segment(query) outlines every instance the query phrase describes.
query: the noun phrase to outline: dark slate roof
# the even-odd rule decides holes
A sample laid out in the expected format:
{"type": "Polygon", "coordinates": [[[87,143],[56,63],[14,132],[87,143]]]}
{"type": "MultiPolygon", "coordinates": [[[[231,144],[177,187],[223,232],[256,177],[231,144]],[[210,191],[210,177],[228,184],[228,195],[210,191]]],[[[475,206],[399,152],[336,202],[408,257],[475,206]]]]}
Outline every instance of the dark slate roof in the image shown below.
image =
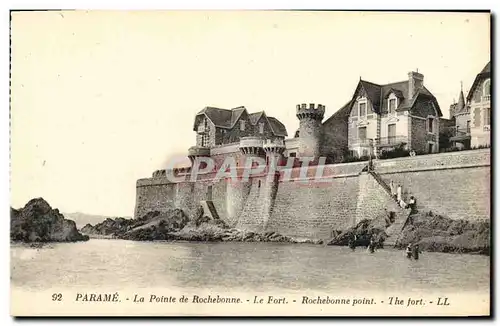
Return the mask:
{"type": "Polygon", "coordinates": [[[428,97],[434,102],[439,116],[442,116],[442,114],[437,101],[433,94],[424,86],[418,90],[414,97],[410,100],[408,99],[409,85],[408,80],[381,85],[370,82],[364,80],[360,80],[350,103],[352,107],[355,97],[360,88],[364,89],[370,102],[372,103],[374,111],[379,114],[387,110],[387,105],[388,97],[392,91],[400,99],[396,110],[402,110],[411,109],[419,96],[428,97]]]}
{"type": "Polygon", "coordinates": [[[460,94],[459,95],[459,99],[456,105],[455,110],[454,109],[455,114],[460,113],[466,112],[467,110],[465,103],[463,91],[461,90],[460,94]]]}
{"type": "Polygon", "coordinates": [[[231,128],[236,123],[242,114],[242,113],[246,111],[246,108],[244,107],[238,107],[231,110],[232,115],[231,118],[231,128]]]}
{"type": "MultiPolygon", "coordinates": [[[[198,112],[196,116],[194,125],[192,130],[196,130],[196,122],[199,116],[204,115],[213,122],[216,127],[224,128],[228,129],[232,129],[238,121],[243,113],[246,112],[246,108],[242,106],[230,110],[213,107],[206,107],[202,110],[198,112]]],[[[266,117],[273,132],[277,136],[287,136],[287,132],[285,127],[280,121],[273,117],[267,117],[264,111],[249,114],[249,119],[251,124],[254,125],[257,123],[262,116],[266,117]]]]}
{"type": "Polygon", "coordinates": [[[385,92],[384,99],[388,98],[391,93],[394,93],[397,98],[402,99],[404,98],[403,92],[399,89],[398,89],[391,87],[390,88],[390,89],[385,92]]]}
{"type": "Polygon", "coordinates": [[[491,73],[490,62],[488,62],[484,68],[482,70],[476,77],[471,87],[467,96],[467,102],[469,102],[472,98],[475,89],[479,83],[483,80],[491,77],[491,73]]]}
{"type": "Polygon", "coordinates": [[[264,111],[262,111],[258,112],[249,114],[249,119],[252,125],[255,125],[264,113],[264,111]]]}
{"type": "Polygon", "coordinates": [[[345,119],[347,120],[350,114],[351,109],[351,105],[353,101],[351,100],[334,113],[332,116],[323,122],[323,125],[325,125],[331,120],[340,120],[345,119]]]}
{"type": "Polygon", "coordinates": [[[374,107],[379,108],[380,102],[381,90],[381,86],[377,84],[366,81],[360,80],[359,84],[361,85],[361,86],[365,91],[368,97],[372,103],[374,107]]]}
{"type": "Polygon", "coordinates": [[[203,114],[209,118],[217,127],[222,127],[226,128],[232,125],[232,112],[233,111],[224,109],[212,107],[206,107],[196,115],[200,115],[204,115],[203,114]]]}
{"type": "Polygon", "coordinates": [[[286,129],[286,127],[277,119],[273,117],[267,117],[268,120],[270,125],[273,132],[276,136],[281,136],[285,137],[288,136],[286,129]]]}
{"type": "Polygon", "coordinates": [[[491,73],[490,63],[492,62],[488,62],[481,72],[480,74],[487,73],[491,73]]]}

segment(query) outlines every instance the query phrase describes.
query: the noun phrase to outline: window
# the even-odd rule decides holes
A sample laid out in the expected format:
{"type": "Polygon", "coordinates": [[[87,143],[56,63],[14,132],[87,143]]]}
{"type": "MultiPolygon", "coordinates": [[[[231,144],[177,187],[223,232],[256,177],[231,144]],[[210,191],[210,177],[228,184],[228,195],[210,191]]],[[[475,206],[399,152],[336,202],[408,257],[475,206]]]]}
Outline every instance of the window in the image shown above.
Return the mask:
{"type": "Polygon", "coordinates": [[[296,157],[296,153],[294,152],[293,152],[288,155],[291,157],[296,157]]]}
{"type": "Polygon", "coordinates": [[[467,127],[466,132],[469,133],[470,133],[470,125],[471,121],[469,120],[468,122],[467,120],[466,129],[467,127]]]}
{"type": "Polygon", "coordinates": [[[259,124],[259,133],[262,134],[264,133],[264,124],[265,123],[261,122],[259,124]]]}
{"type": "Polygon", "coordinates": [[[261,180],[259,180],[258,183],[258,188],[262,187],[261,186],[261,180]]]}
{"type": "Polygon", "coordinates": [[[359,104],[359,116],[366,116],[367,112],[366,111],[366,102],[362,102],[360,103],[359,104]]]}
{"type": "Polygon", "coordinates": [[[388,127],[388,143],[390,144],[394,142],[396,137],[396,124],[389,124],[388,127]]]}
{"type": "Polygon", "coordinates": [[[358,128],[358,138],[361,140],[366,140],[367,136],[367,128],[365,127],[362,127],[358,128]]]}
{"type": "Polygon", "coordinates": [[[490,81],[489,79],[485,81],[483,85],[483,96],[489,96],[490,94],[490,81]]]}
{"type": "Polygon", "coordinates": [[[475,108],[474,113],[474,125],[475,127],[479,127],[480,125],[480,108],[475,108]]]}
{"type": "Polygon", "coordinates": [[[240,130],[243,131],[245,130],[245,122],[247,121],[241,120],[240,123],[240,130]]]}
{"type": "Polygon", "coordinates": [[[484,108],[483,115],[483,125],[490,125],[490,108],[486,108],[485,110],[484,108]]]}
{"type": "Polygon", "coordinates": [[[396,99],[389,99],[389,103],[388,112],[390,114],[395,112],[396,106],[396,99]]]}
{"type": "Polygon", "coordinates": [[[206,134],[202,134],[201,142],[201,146],[203,147],[207,147],[208,143],[208,135],[206,134]]]}
{"type": "Polygon", "coordinates": [[[429,133],[433,133],[434,131],[434,118],[428,118],[428,131],[429,133]]]}

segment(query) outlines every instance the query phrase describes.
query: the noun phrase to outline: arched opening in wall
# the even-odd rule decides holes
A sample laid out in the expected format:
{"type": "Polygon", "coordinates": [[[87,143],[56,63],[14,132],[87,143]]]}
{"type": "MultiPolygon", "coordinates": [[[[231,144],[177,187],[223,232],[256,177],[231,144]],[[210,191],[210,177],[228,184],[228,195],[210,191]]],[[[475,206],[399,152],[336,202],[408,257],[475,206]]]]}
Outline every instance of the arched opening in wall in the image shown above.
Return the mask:
{"type": "Polygon", "coordinates": [[[207,191],[207,201],[212,201],[212,186],[210,186],[212,185],[208,186],[207,191]]]}

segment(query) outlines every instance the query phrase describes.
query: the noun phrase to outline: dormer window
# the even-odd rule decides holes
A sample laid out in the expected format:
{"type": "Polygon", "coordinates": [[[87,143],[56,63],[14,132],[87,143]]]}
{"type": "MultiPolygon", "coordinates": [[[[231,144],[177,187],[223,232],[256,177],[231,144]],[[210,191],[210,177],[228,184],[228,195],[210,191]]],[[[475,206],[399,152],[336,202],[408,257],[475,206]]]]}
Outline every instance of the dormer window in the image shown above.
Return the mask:
{"type": "Polygon", "coordinates": [[[241,120],[240,123],[240,130],[243,131],[245,130],[245,122],[246,122],[245,120],[241,120]]]}
{"type": "Polygon", "coordinates": [[[394,93],[391,93],[389,97],[388,96],[387,109],[388,114],[394,114],[397,107],[397,104],[398,100],[394,93]]]}
{"type": "Polygon", "coordinates": [[[391,98],[390,100],[389,98],[388,109],[388,113],[391,114],[395,112],[397,99],[393,98],[391,98]]]}

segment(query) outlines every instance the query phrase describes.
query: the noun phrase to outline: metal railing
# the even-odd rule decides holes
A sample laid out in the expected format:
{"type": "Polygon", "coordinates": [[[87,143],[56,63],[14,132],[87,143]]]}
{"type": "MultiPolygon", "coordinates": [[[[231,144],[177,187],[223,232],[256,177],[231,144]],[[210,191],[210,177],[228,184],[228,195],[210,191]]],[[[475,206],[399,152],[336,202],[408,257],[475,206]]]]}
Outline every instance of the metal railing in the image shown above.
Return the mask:
{"type": "Polygon", "coordinates": [[[367,138],[357,138],[352,141],[352,144],[355,145],[370,146],[370,143],[371,139],[367,138]]]}
{"type": "Polygon", "coordinates": [[[403,143],[407,143],[408,141],[408,137],[406,136],[391,136],[387,137],[383,137],[379,138],[377,142],[379,146],[386,146],[397,145],[403,143]]]}
{"type": "Polygon", "coordinates": [[[486,96],[482,96],[482,102],[489,102],[491,98],[491,95],[484,95],[486,96]]]}
{"type": "Polygon", "coordinates": [[[455,133],[454,136],[466,136],[470,135],[470,128],[457,128],[459,129],[455,129],[455,133]]]}

